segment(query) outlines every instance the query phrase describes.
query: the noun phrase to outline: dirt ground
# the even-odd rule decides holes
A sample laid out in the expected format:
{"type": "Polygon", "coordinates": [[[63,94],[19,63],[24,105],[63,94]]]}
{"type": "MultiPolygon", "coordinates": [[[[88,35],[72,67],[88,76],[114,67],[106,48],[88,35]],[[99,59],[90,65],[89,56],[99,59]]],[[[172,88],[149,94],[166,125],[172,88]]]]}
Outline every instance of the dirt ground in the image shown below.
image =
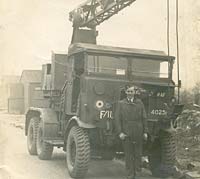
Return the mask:
{"type": "Polygon", "coordinates": [[[177,158],[181,168],[185,169],[189,168],[190,170],[194,167],[191,166],[194,165],[196,169],[200,171],[200,112],[199,110],[189,109],[185,109],[182,114],[178,119],[177,138],[177,158]]]}
{"type": "MultiPolygon", "coordinates": [[[[71,179],[67,171],[65,161],[65,153],[60,149],[55,148],[53,155],[51,160],[47,161],[39,160],[37,156],[30,156],[27,151],[26,142],[26,138],[24,134],[24,115],[12,115],[5,112],[0,111],[0,179],[71,179]]],[[[96,160],[91,161],[88,173],[85,179],[125,179],[125,170],[124,163],[120,161],[116,160],[112,161],[96,160]]],[[[154,179],[148,170],[144,170],[142,175],[143,179],[154,179]]]]}
{"type": "MultiPolygon", "coordinates": [[[[1,112],[0,115],[0,175],[0,179],[69,179],[71,178],[68,173],[66,168],[65,161],[65,153],[60,149],[55,149],[51,160],[45,161],[39,160],[37,156],[30,156],[27,151],[26,144],[26,138],[24,134],[24,115],[11,115],[1,112]]],[[[102,179],[106,179],[108,178],[115,179],[113,178],[120,179],[124,176],[124,168],[121,164],[116,162],[114,163],[101,161],[99,162],[93,161],[91,164],[90,169],[87,176],[88,179],[96,179],[94,178],[102,179]]]]}
{"type": "MultiPolygon", "coordinates": [[[[4,111],[0,111],[0,175],[0,179],[61,179],[59,178],[71,179],[67,171],[65,163],[65,154],[62,150],[58,149],[54,150],[52,160],[48,161],[43,161],[39,160],[37,156],[30,156],[27,151],[26,146],[26,138],[24,134],[24,122],[25,118],[24,115],[14,115],[8,114],[4,111]]],[[[179,120],[178,134],[177,139],[178,144],[177,149],[178,153],[177,158],[177,163],[178,167],[184,170],[189,168],[189,170],[199,170],[200,172],[199,133],[200,131],[191,130],[192,126],[196,126],[192,122],[190,126],[186,120],[190,121],[187,117],[195,114],[188,114],[187,110],[179,120]]],[[[86,178],[89,179],[123,179],[125,175],[124,163],[120,161],[92,161],[90,167],[88,174],[86,178]]],[[[143,178],[154,179],[151,176],[149,171],[145,171],[143,178]]]]}

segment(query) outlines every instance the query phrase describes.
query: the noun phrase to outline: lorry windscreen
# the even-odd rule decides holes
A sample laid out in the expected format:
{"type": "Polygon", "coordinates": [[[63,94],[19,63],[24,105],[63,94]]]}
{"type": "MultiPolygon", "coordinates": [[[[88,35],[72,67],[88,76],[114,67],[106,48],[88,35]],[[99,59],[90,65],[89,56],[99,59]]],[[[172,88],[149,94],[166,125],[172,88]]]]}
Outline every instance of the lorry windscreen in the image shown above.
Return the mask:
{"type": "Polygon", "coordinates": [[[87,71],[90,73],[98,73],[114,75],[127,75],[127,71],[130,71],[133,76],[151,77],[156,78],[168,78],[169,70],[168,71],[169,65],[169,61],[146,59],[147,58],[129,57],[116,56],[102,55],[94,55],[89,54],[88,56],[87,67],[87,71]]]}
{"type": "Polygon", "coordinates": [[[156,78],[168,78],[169,70],[169,63],[168,61],[154,60],[149,59],[145,59],[134,57],[135,58],[131,58],[131,72],[133,76],[153,77],[156,78]]]}
{"type": "Polygon", "coordinates": [[[114,75],[126,75],[127,73],[128,62],[127,58],[123,57],[110,56],[102,55],[88,55],[87,71],[90,72],[96,73],[100,73],[114,75]]]}

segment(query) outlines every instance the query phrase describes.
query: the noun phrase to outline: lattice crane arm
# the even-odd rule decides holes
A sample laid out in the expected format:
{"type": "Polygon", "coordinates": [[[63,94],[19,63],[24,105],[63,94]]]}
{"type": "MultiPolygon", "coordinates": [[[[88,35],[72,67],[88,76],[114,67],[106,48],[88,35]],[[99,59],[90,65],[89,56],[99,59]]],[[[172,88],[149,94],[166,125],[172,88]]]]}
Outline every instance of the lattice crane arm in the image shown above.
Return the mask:
{"type": "Polygon", "coordinates": [[[72,21],[73,25],[73,27],[82,27],[95,28],[95,27],[111,17],[115,14],[116,14],[120,11],[126,7],[131,5],[132,3],[136,1],[137,0],[89,0],[84,3],[80,5],[75,9],[69,13],[69,20],[72,21]]]}

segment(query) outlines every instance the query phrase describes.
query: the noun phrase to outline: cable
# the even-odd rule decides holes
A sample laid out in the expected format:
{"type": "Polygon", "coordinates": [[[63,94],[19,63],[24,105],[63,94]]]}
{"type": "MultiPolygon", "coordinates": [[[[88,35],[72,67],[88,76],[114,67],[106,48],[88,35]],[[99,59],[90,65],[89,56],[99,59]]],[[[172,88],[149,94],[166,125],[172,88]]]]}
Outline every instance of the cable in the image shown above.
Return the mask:
{"type": "MultiPolygon", "coordinates": [[[[167,12],[167,20],[166,25],[167,31],[166,29],[167,35],[166,33],[167,37],[167,53],[169,57],[170,53],[170,0],[167,0],[167,5],[166,3],[167,8],[166,6],[167,12]]],[[[170,79],[168,82],[168,94],[170,94],[170,79]]],[[[170,69],[170,64],[168,61],[168,69],[170,69]]]]}
{"type": "Polygon", "coordinates": [[[168,57],[170,54],[170,35],[169,37],[170,29],[170,14],[169,16],[170,12],[170,2],[171,1],[167,0],[167,45],[168,57]]]}
{"type": "Polygon", "coordinates": [[[176,41],[177,49],[176,47],[177,53],[177,73],[178,87],[178,104],[180,100],[180,85],[179,81],[180,83],[179,68],[179,27],[178,29],[179,25],[179,4],[178,0],[176,0],[176,41]]]}

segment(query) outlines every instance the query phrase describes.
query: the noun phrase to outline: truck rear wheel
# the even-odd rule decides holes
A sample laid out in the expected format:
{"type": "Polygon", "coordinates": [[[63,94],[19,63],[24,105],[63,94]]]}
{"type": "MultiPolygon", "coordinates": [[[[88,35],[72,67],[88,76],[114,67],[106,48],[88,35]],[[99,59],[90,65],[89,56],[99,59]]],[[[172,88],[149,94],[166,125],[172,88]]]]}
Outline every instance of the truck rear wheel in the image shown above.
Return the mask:
{"type": "Polygon", "coordinates": [[[159,139],[156,139],[153,144],[149,157],[150,169],[152,173],[155,177],[167,177],[173,174],[173,169],[175,164],[176,158],[176,144],[175,135],[167,132],[162,132],[162,133],[159,139]]]}
{"type": "Polygon", "coordinates": [[[67,167],[71,177],[76,178],[83,178],[86,174],[88,170],[90,158],[90,146],[88,134],[81,128],[77,126],[73,126],[75,127],[72,127],[69,133],[67,140],[66,149],[67,149],[66,154],[67,167]]]}
{"type": "Polygon", "coordinates": [[[43,134],[44,130],[43,128],[42,121],[40,121],[38,129],[37,140],[37,152],[39,159],[43,160],[47,160],[51,159],[52,154],[53,150],[53,146],[45,142],[43,138],[43,134]]]}
{"type": "Polygon", "coordinates": [[[28,128],[27,141],[27,148],[30,155],[37,155],[37,150],[36,146],[37,134],[39,122],[39,119],[36,117],[32,117],[34,118],[31,118],[28,128]]]}

